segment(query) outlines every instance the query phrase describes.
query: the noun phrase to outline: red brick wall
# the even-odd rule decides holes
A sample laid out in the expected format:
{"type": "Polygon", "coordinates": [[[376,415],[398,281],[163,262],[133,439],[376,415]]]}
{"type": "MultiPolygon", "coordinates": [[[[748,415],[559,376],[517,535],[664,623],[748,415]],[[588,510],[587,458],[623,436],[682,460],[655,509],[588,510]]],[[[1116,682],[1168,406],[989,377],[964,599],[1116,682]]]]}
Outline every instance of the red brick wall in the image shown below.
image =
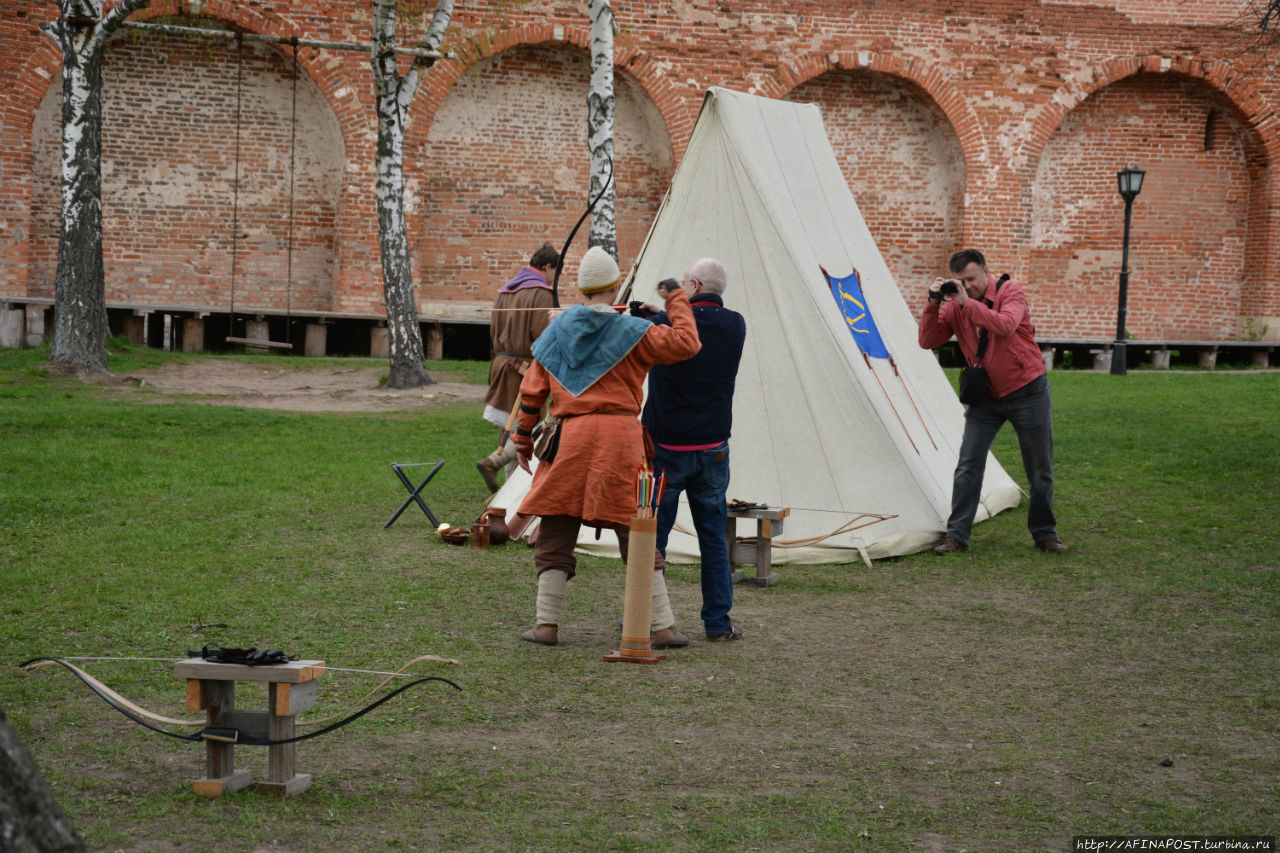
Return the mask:
{"type": "MultiPolygon", "coordinates": [[[[685,144],[706,87],[716,85],[822,103],[836,150],[882,251],[913,305],[920,278],[960,245],[974,245],[1029,286],[1042,335],[1106,337],[1113,327],[1122,210],[1113,171],[1135,161],[1150,173],[1135,209],[1130,329],[1140,336],[1232,338],[1243,318],[1271,319],[1271,335],[1280,334],[1279,189],[1269,175],[1280,152],[1275,116],[1280,87],[1246,51],[1233,22],[1246,0],[816,0],[784,5],[757,0],[658,0],[617,4],[619,91],[618,191],[622,263],[633,256],[685,144]],[[1168,282],[1181,280],[1213,300],[1195,312],[1161,295],[1168,282]],[[1213,147],[1203,151],[1204,118],[1216,109],[1213,147]],[[899,187],[885,174],[905,164],[917,171],[899,187]]],[[[588,21],[578,1],[459,3],[447,44],[460,58],[436,64],[413,105],[406,168],[416,272],[423,299],[485,299],[544,236],[559,240],[585,203],[585,92],[588,21]],[[546,116],[509,115],[496,140],[497,116],[523,98],[546,116]]],[[[111,298],[221,304],[227,287],[227,103],[235,56],[224,47],[162,45],[132,38],[114,46],[107,74],[106,188],[108,291],[111,298]]],[[[375,310],[382,300],[373,196],[373,112],[367,55],[303,49],[307,154],[294,261],[299,299],[307,306],[375,310]]],[[[48,292],[56,214],[55,112],[40,112],[44,97],[57,98],[57,51],[33,26],[54,13],[54,3],[0,2],[0,296],[48,292]]],[[[244,175],[244,298],[280,299],[289,52],[259,49],[246,67],[257,101],[251,116],[254,167],[244,175]]],[[[356,41],[369,38],[368,0],[206,0],[203,13],[250,31],[356,41]]],[[[186,0],[154,0],[146,16],[185,12],[186,0]]],[[[421,22],[404,27],[404,43],[421,35],[421,22]]]]}
{"type": "MultiPolygon", "coordinates": [[[[137,34],[115,40],[105,62],[103,146],[104,257],[108,300],[156,305],[228,306],[231,298],[233,222],[241,236],[235,247],[235,306],[329,309],[335,274],[336,212],[343,163],[342,140],[332,115],[312,81],[300,75],[297,96],[297,132],[291,141],[290,125],[293,103],[291,58],[263,45],[245,44],[241,57],[238,190],[237,185],[237,62],[234,44],[137,34]],[[291,177],[293,199],[292,236],[290,210],[291,177]]],[[[52,296],[60,217],[59,160],[60,86],[52,86],[34,122],[30,296],[52,296]]]]}
{"type": "Polygon", "coordinates": [[[1197,81],[1142,75],[1120,81],[1096,93],[1069,114],[1047,145],[1036,176],[1028,293],[1042,328],[1072,328],[1078,336],[1104,337],[1115,332],[1118,278],[1123,242],[1123,200],[1116,190],[1115,171],[1132,162],[1141,163],[1148,172],[1133,211],[1126,329],[1139,339],[1150,340],[1174,336],[1213,340],[1235,336],[1245,265],[1244,253],[1252,185],[1246,164],[1250,137],[1227,105],[1197,81]]]}
{"type": "MultiPolygon", "coordinates": [[[[589,82],[589,57],[580,51],[553,44],[515,48],[475,64],[454,84],[434,116],[425,140],[419,124],[410,135],[409,157],[422,166],[409,185],[414,207],[409,227],[422,237],[416,244],[416,279],[422,299],[469,298],[490,301],[495,288],[510,277],[545,239],[558,248],[585,208],[583,195],[588,179],[584,102],[589,82]]],[[[653,104],[624,72],[615,76],[614,174],[616,185],[616,222],[620,265],[626,270],[638,252],[673,172],[670,141],[653,104]]],[[[562,289],[572,292],[576,278],[576,261],[587,244],[588,223],[583,223],[562,275],[562,289]]]]}
{"type": "Polygon", "coordinates": [[[944,270],[948,258],[960,241],[966,169],[958,138],[941,111],[929,96],[914,85],[881,73],[836,71],[823,74],[795,88],[786,99],[817,104],[822,109],[824,123],[841,168],[880,251],[913,310],[922,307],[923,285],[944,270]]]}

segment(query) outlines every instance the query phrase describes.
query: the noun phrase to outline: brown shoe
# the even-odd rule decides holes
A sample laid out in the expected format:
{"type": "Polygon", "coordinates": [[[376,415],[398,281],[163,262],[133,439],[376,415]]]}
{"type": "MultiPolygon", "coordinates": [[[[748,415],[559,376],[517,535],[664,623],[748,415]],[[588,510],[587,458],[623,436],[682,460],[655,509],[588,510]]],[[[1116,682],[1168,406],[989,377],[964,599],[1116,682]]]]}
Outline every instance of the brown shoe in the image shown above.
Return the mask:
{"type": "Polygon", "coordinates": [[[1057,538],[1051,538],[1035,542],[1035,547],[1040,550],[1050,553],[1060,553],[1065,552],[1069,549],[1057,538]]]}
{"type": "Polygon", "coordinates": [[[933,552],[938,555],[944,555],[959,551],[968,551],[968,545],[960,542],[949,536],[941,540],[943,541],[933,548],[933,552]]]}
{"type": "Polygon", "coordinates": [[[689,637],[680,632],[674,625],[654,632],[651,639],[651,647],[660,649],[687,646],[690,642],[689,637]]]}
{"type": "Polygon", "coordinates": [[[476,462],[476,467],[490,492],[494,493],[500,488],[497,479],[497,466],[490,458],[486,457],[476,462]]]}
{"type": "Polygon", "coordinates": [[[525,632],[521,635],[521,639],[527,642],[551,646],[557,645],[558,639],[558,626],[554,624],[538,624],[533,628],[525,632]]]}

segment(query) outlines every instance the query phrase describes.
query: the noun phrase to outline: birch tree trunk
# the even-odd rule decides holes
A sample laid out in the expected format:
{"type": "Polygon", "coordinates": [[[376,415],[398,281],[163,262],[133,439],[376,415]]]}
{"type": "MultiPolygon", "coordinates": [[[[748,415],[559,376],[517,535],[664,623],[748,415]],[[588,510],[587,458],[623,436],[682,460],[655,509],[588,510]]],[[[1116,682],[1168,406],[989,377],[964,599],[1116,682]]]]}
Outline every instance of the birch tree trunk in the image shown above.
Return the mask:
{"type": "Polygon", "coordinates": [[[31,755],[7,720],[4,711],[0,707],[0,849],[14,853],[73,853],[84,850],[84,846],[59,806],[48,784],[39,771],[31,755]]]}
{"type": "MultiPolygon", "coordinates": [[[[610,0],[589,0],[589,13],[591,20],[591,76],[588,100],[588,140],[591,178],[588,198],[595,198],[606,185],[613,167],[614,146],[613,141],[615,106],[614,84],[613,39],[616,30],[610,0]]],[[[617,260],[618,256],[615,214],[616,181],[613,181],[592,212],[589,233],[589,245],[599,245],[617,260]]]]}
{"type": "Polygon", "coordinates": [[[122,0],[103,19],[102,0],[59,0],[60,19],[41,28],[57,42],[62,53],[61,228],[55,284],[54,323],[50,361],[55,366],[81,374],[108,373],[106,351],[108,331],[102,246],[101,179],[102,71],[103,59],[109,37],[131,13],[147,6],[150,0],[122,0]]]}
{"type": "MultiPolygon", "coordinates": [[[[398,0],[373,0],[373,49],[371,63],[376,96],[378,121],[375,188],[384,289],[389,335],[390,372],[388,386],[395,389],[420,387],[434,382],[426,371],[420,325],[417,311],[405,212],[403,169],[404,119],[424,72],[434,63],[434,58],[417,58],[404,76],[399,75],[394,52],[398,0]]],[[[428,31],[420,46],[429,50],[437,50],[452,16],[452,0],[439,0],[428,31]]]]}

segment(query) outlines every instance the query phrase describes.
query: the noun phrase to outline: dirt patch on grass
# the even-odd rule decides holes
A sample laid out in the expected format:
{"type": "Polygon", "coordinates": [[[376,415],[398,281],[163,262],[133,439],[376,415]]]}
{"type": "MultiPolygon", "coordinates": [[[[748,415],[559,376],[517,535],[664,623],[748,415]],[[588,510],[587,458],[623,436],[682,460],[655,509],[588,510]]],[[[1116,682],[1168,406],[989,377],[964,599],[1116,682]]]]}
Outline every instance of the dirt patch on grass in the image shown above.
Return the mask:
{"type": "Polygon", "coordinates": [[[439,381],[422,389],[392,390],[380,384],[385,372],[385,366],[343,365],[326,364],[315,368],[283,367],[220,359],[209,359],[136,371],[107,380],[112,386],[137,393],[139,402],[158,396],[166,400],[181,397],[189,402],[306,412],[384,412],[428,409],[446,403],[480,401],[487,389],[482,385],[451,381],[439,381]]]}

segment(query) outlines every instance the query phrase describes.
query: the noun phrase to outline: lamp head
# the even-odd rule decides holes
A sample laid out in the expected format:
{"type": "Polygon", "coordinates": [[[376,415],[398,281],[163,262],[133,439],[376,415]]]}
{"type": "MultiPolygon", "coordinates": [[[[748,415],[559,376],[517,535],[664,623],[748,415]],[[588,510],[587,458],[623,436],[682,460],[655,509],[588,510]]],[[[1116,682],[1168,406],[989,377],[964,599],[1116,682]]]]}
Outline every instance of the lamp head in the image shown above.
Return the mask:
{"type": "Polygon", "coordinates": [[[1145,174],[1143,170],[1131,166],[1117,172],[1117,180],[1118,190],[1125,200],[1130,202],[1140,193],[1145,174]]]}

